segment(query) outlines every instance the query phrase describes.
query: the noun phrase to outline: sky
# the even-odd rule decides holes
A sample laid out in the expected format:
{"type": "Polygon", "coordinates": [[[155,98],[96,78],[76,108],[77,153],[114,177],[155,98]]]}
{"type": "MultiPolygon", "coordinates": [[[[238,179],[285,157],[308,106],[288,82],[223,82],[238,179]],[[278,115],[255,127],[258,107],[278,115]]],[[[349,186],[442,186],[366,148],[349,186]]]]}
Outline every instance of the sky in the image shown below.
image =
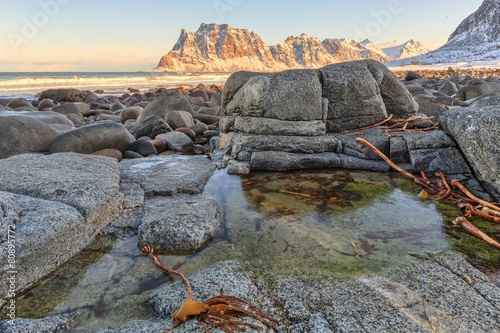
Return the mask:
{"type": "Polygon", "coordinates": [[[195,32],[202,23],[226,23],[236,28],[246,28],[258,34],[267,45],[273,45],[283,41],[290,35],[297,36],[303,33],[319,38],[348,38],[360,41],[366,37],[376,43],[396,40],[402,43],[410,39],[421,41],[428,49],[434,49],[444,44],[460,22],[482,5],[482,0],[352,0],[346,1],[324,0],[190,0],[186,1],[154,0],[0,0],[4,3],[1,10],[0,29],[0,72],[32,71],[36,72],[55,71],[105,72],[146,70],[154,68],[162,56],[170,51],[179,37],[182,27],[195,32]]]}

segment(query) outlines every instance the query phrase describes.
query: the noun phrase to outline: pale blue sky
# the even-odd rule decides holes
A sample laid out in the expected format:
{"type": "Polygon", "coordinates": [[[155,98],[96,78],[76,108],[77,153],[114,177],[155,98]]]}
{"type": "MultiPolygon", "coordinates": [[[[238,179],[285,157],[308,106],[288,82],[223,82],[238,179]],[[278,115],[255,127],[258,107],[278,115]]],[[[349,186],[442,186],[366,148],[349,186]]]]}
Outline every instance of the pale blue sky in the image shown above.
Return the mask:
{"type": "Polygon", "coordinates": [[[260,35],[266,44],[271,45],[281,42],[289,35],[297,36],[303,33],[323,39],[328,37],[358,39],[365,36],[377,43],[394,40],[401,42],[411,39],[421,41],[429,48],[434,49],[445,43],[449,36],[461,21],[480,6],[483,0],[422,0],[418,1],[396,0],[354,0],[346,1],[324,0],[285,0],[281,1],[261,0],[192,0],[185,1],[148,0],[20,0],[4,2],[1,12],[0,27],[0,71],[137,71],[155,67],[161,56],[171,50],[183,27],[195,32],[201,23],[227,23],[236,28],[246,28],[260,35]]]}

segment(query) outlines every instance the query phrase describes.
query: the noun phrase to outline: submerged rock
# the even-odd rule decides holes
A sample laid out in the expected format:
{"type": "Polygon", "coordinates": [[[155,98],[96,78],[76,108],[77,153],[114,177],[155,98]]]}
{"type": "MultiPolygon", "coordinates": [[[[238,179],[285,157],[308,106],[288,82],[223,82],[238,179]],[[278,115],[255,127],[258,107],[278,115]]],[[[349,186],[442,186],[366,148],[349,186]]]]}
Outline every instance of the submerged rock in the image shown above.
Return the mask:
{"type": "Polygon", "coordinates": [[[145,206],[141,224],[138,229],[139,241],[138,239],[140,249],[146,246],[152,246],[157,252],[170,253],[193,253],[213,238],[219,229],[220,221],[217,202],[213,199],[205,196],[191,196],[179,195],[174,197],[158,197],[147,201],[145,206]]]}

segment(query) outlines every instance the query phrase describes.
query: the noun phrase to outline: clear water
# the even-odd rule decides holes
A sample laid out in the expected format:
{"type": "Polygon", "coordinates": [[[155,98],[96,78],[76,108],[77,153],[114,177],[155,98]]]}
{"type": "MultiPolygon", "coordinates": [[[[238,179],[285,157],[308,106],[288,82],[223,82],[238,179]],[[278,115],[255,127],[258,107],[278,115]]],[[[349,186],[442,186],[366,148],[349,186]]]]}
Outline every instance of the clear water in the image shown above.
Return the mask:
{"type": "MultiPolygon", "coordinates": [[[[228,176],[224,171],[217,171],[206,186],[205,193],[217,198],[223,218],[223,226],[214,240],[202,250],[190,256],[160,256],[164,263],[187,274],[203,269],[217,262],[235,259],[245,268],[271,285],[278,276],[292,275],[320,278],[324,276],[346,279],[382,272],[387,269],[409,264],[415,259],[408,254],[423,254],[452,248],[470,254],[478,260],[500,267],[497,251],[467,235],[449,237],[446,228],[451,217],[459,215],[456,207],[419,199],[417,186],[398,174],[329,170],[325,171],[301,171],[282,173],[254,173],[249,177],[228,176]]],[[[150,290],[168,282],[147,258],[142,257],[137,246],[137,236],[131,236],[118,239],[108,236],[102,236],[86,249],[18,299],[18,317],[37,318],[64,311],[83,308],[88,310],[89,316],[74,332],[94,331],[100,328],[121,326],[132,319],[145,319],[155,316],[143,303],[150,290]]]]}

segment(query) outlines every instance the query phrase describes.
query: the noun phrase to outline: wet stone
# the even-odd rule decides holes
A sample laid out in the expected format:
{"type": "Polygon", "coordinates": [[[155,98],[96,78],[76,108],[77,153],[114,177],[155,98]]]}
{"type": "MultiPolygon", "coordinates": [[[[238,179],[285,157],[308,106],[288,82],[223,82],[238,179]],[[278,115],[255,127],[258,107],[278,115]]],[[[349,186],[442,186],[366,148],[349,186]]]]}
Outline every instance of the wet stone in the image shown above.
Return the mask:
{"type": "Polygon", "coordinates": [[[139,184],[147,197],[160,195],[167,196],[174,195],[179,193],[198,194],[202,192],[205,185],[215,169],[215,164],[205,157],[201,156],[161,155],[147,158],[142,158],[131,160],[125,160],[120,163],[120,167],[123,173],[122,184],[139,184]]]}
{"type": "Polygon", "coordinates": [[[173,197],[158,197],[148,200],[145,206],[141,224],[138,229],[139,243],[139,249],[149,245],[154,248],[157,252],[170,253],[193,253],[213,238],[219,229],[220,221],[217,202],[212,198],[203,196],[178,195],[173,197]]]}

